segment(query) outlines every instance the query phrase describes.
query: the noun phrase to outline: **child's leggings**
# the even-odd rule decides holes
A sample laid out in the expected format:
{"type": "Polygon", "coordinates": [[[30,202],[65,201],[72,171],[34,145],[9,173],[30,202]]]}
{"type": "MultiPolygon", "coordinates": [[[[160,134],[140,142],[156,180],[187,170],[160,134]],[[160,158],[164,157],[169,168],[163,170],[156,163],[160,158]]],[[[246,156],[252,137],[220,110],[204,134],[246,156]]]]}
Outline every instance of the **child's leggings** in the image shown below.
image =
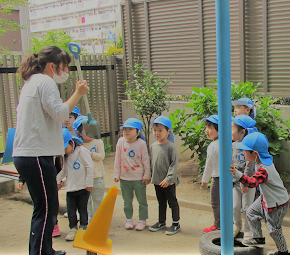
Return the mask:
{"type": "Polygon", "coordinates": [[[88,215],[90,221],[96,212],[102,201],[104,196],[105,186],[104,180],[103,177],[97,177],[99,178],[94,178],[93,189],[90,193],[89,199],[88,202],[88,215]]]}
{"type": "Polygon", "coordinates": [[[127,220],[128,219],[132,219],[133,213],[133,190],[135,193],[136,197],[139,204],[139,220],[146,220],[148,217],[148,208],[146,194],[146,184],[142,183],[142,180],[134,181],[132,181],[120,180],[120,185],[122,193],[122,196],[124,200],[124,212],[127,220]]]}
{"type": "Polygon", "coordinates": [[[288,206],[279,207],[271,212],[267,212],[267,210],[262,206],[261,196],[257,198],[247,210],[246,215],[248,220],[249,226],[254,238],[259,238],[263,237],[261,225],[261,219],[265,219],[266,226],[269,233],[275,242],[276,246],[279,251],[284,252],[288,250],[285,238],[282,232],[282,222],[288,208],[288,206]]]}
{"type": "MultiPolygon", "coordinates": [[[[240,186],[240,182],[236,182],[235,184],[234,182],[233,193],[233,217],[235,224],[241,228],[242,228],[242,224],[241,209],[243,210],[244,215],[246,215],[246,211],[249,206],[253,203],[255,195],[256,189],[254,188],[249,188],[249,191],[246,193],[242,193],[242,190],[240,186]]],[[[245,231],[249,231],[250,229],[249,228],[247,219],[245,219],[245,231]]]]}
{"type": "Polygon", "coordinates": [[[214,224],[219,230],[220,226],[220,205],[219,188],[219,177],[212,177],[211,185],[210,188],[211,200],[211,204],[214,216],[214,224]]]}

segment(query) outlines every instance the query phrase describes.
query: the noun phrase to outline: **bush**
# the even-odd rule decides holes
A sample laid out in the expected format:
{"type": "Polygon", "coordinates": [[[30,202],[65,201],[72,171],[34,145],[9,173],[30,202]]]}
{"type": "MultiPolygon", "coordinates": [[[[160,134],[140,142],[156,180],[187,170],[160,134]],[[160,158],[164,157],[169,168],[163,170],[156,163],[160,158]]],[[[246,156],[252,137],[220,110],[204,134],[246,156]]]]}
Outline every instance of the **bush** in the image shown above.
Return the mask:
{"type": "Polygon", "coordinates": [[[114,55],[123,55],[123,48],[118,48],[115,46],[109,46],[105,55],[107,56],[114,55]]]}
{"type": "MultiPolygon", "coordinates": [[[[137,62],[132,69],[132,74],[134,78],[133,82],[136,86],[133,88],[128,88],[126,92],[128,99],[132,101],[133,108],[136,113],[140,116],[143,123],[144,136],[146,140],[148,152],[149,152],[149,136],[151,132],[150,125],[152,118],[161,115],[163,111],[169,110],[169,104],[170,103],[166,102],[168,91],[165,87],[170,82],[170,77],[164,80],[155,73],[147,71],[143,72],[144,66],[143,66],[137,62]],[[140,76],[141,72],[143,74],[140,76]]],[[[129,82],[127,80],[125,83],[128,87],[129,82]]]]}
{"type": "MultiPolygon", "coordinates": [[[[172,129],[174,134],[178,134],[183,142],[182,146],[186,149],[183,151],[190,149],[192,152],[191,158],[197,156],[199,163],[198,171],[202,173],[204,168],[206,157],[206,149],[211,140],[208,140],[205,134],[205,123],[202,119],[218,112],[216,87],[206,87],[198,88],[194,87],[189,103],[185,107],[190,109],[190,113],[186,113],[186,109],[182,111],[178,109],[169,116],[172,121],[173,125],[172,129]]],[[[244,82],[246,83],[231,84],[231,101],[236,100],[242,97],[250,97],[256,104],[257,115],[256,119],[257,123],[256,126],[258,130],[266,135],[269,141],[269,152],[274,156],[278,155],[278,153],[285,150],[282,146],[280,140],[290,140],[290,120],[286,121],[282,120],[281,115],[281,110],[270,107],[278,100],[273,98],[270,96],[266,97],[256,96],[252,96],[258,86],[253,86],[252,82],[244,82]]],[[[215,82],[217,80],[211,80],[215,82]]]]}

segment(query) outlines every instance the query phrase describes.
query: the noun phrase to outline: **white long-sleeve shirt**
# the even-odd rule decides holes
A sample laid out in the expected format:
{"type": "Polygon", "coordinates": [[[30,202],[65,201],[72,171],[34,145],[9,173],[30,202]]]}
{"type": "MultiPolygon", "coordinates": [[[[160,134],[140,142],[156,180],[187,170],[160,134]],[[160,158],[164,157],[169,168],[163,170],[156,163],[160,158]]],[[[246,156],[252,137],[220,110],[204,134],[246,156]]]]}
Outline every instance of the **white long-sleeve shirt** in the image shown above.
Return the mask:
{"type": "Polygon", "coordinates": [[[208,145],[207,150],[207,154],[205,166],[202,179],[202,182],[207,183],[209,182],[210,177],[219,177],[219,141],[218,139],[214,141],[213,141],[208,145]]]}
{"type": "Polygon", "coordinates": [[[87,148],[90,152],[93,152],[92,159],[93,159],[94,167],[94,178],[97,178],[102,177],[106,175],[103,163],[103,161],[105,157],[104,144],[102,140],[100,139],[93,139],[92,141],[87,143],[83,143],[83,146],[87,148]]]}
{"type": "Polygon", "coordinates": [[[83,146],[79,146],[75,148],[74,152],[67,157],[64,161],[63,169],[59,173],[57,176],[57,183],[60,184],[62,179],[66,176],[66,192],[71,192],[86,189],[86,187],[93,187],[94,165],[91,156],[90,151],[83,146]]]}
{"type": "Polygon", "coordinates": [[[128,181],[135,181],[144,179],[149,180],[151,179],[150,163],[149,159],[148,154],[146,143],[143,139],[139,138],[136,142],[132,143],[127,142],[123,136],[118,141],[116,149],[114,169],[114,178],[117,178],[128,181]]]}
{"type": "Polygon", "coordinates": [[[62,155],[64,151],[64,145],[62,131],[62,125],[61,121],[67,119],[69,116],[69,106],[65,103],[63,103],[57,86],[54,80],[47,75],[41,74],[33,74],[24,85],[21,91],[19,102],[17,109],[17,124],[14,142],[13,152],[13,156],[31,156],[29,157],[45,156],[62,155]]]}

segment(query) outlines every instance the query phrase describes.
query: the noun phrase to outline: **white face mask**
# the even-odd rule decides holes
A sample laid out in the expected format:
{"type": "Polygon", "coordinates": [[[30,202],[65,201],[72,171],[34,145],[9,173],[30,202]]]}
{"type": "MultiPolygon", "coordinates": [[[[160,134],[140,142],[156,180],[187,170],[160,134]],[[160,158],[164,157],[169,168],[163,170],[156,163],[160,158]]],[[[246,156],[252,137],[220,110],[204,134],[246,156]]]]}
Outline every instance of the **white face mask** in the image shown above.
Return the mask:
{"type": "Polygon", "coordinates": [[[60,69],[61,75],[56,75],[53,71],[53,79],[56,83],[60,84],[65,82],[68,78],[69,77],[69,73],[64,72],[61,70],[60,69]]]}

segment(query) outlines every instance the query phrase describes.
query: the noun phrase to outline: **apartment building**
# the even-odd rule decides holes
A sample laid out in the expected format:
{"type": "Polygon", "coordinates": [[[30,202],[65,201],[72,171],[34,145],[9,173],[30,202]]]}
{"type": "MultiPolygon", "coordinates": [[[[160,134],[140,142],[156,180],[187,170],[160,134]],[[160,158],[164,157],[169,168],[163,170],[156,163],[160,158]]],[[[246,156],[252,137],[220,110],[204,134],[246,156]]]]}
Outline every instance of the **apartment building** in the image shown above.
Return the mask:
{"type": "Polygon", "coordinates": [[[121,26],[120,7],[120,0],[30,0],[31,4],[29,9],[29,13],[31,33],[40,34],[44,33],[49,30],[60,29],[69,34],[76,40],[80,40],[80,44],[87,52],[94,53],[103,53],[108,45],[104,43],[105,39],[109,39],[113,43],[117,40],[116,35],[118,29],[117,28],[121,26]],[[92,39],[101,39],[95,43],[92,39]]]}

